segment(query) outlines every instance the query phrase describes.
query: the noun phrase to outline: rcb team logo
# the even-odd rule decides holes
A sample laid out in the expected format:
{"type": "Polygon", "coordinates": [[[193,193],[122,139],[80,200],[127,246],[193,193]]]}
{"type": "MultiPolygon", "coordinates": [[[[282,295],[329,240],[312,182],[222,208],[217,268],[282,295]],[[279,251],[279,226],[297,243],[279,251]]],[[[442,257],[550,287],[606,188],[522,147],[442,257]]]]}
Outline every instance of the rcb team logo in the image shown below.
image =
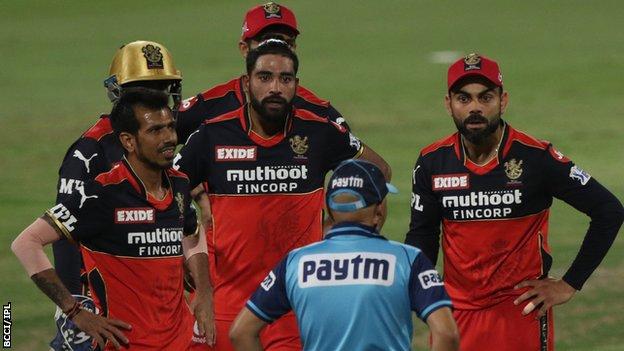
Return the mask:
{"type": "Polygon", "coordinates": [[[180,215],[180,218],[183,218],[184,212],[184,197],[181,193],[177,192],[175,197],[180,215]]]}
{"type": "Polygon", "coordinates": [[[515,180],[519,178],[522,174],[523,172],[522,166],[523,162],[522,160],[518,161],[516,159],[512,159],[507,162],[505,162],[504,166],[505,168],[505,172],[507,176],[510,180],[515,180]]]}
{"type": "Polygon", "coordinates": [[[309,147],[308,142],[308,138],[307,136],[302,138],[298,135],[294,135],[296,136],[290,138],[290,144],[292,149],[294,153],[298,155],[302,155],[306,153],[308,151],[309,147]]]}
{"type": "Polygon", "coordinates": [[[280,6],[273,2],[271,2],[264,4],[263,7],[265,13],[265,17],[266,19],[273,18],[280,18],[282,17],[280,11],[280,6]]]}
{"type": "Polygon", "coordinates": [[[464,69],[465,71],[474,70],[480,70],[481,68],[481,58],[478,54],[474,53],[473,53],[466,55],[464,59],[464,69]]]}
{"type": "Polygon", "coordinates": [[[164,68],[163,59],[163,55],[160,50],[160,47],[149,44],[142,48],[142,51],[147,61],[147,65],[148,69],[160,69],[164,68]]]}

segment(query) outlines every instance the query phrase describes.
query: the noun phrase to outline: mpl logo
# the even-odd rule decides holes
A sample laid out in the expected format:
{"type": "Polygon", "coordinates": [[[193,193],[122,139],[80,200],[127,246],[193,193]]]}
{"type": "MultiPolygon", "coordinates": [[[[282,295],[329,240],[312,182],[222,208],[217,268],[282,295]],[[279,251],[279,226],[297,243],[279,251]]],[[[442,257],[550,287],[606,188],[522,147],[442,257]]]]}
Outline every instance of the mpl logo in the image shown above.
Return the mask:
{"type": "Polygon", "coordinates": [[[257,157],[257,146],[215,146],[215,160],[219,162],[228,161],[256,161],[257,157]]]}
{"type": "Polygon", "coordinates": [[[155,223],[155,210],[152,208],[146,207],[144,208],[121,208],[115,209],[114,216],[114,222],[118,224],[127,224],[150,223],[155,223]]]}
{"type": "Polygon", "coordinates": [[[60,181],[58,192],[62,194],[72,194],[73,190],[77,190],[84,187],[84,182],[80,180],[67,178],[61,178],[60,181]]]}
{"type": "Polygon", "coordinates": [[[373,285],[390,286],[394,283],[396,260],[394,255],[372,252],[352,252],[350,253],[320,254],[308,255],[302,256],[298,263],[298,287],[303,288],[326,286],[355,285],[373,285]]]}
{"type": "Polygon", "coordinates": [[[432,191],[447,190],[451,190],[466,189],[470,188],[469,178],[469,174],[448,174],[444,175],[436,175],[432,176],[432,191]]]}

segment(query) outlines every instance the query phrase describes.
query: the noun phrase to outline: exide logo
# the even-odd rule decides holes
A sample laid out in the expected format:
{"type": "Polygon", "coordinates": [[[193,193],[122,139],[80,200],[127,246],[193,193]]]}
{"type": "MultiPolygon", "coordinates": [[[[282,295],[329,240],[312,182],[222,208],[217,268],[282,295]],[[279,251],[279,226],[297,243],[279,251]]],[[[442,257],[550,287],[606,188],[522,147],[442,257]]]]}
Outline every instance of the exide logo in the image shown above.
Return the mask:
{"type": "Polygon", "coordinates": [[[142,223],[155,223],[154,209],[147,207],[145,208],[125,208],[115,209],[115,213],[114,217],[115,223],[133,224],[142,223]]]}
{"type": "Polygon", "coordinates": [[[432,176],[432,187],[433,191],[445,189],[449,190],[464,189],[469,189],[469,181],[468,174],[448,174],[446,175],[438,175],[432,176]]]}
{"type": "Polygon", "coordinates": [[[216,161],[255,161],[257,157],[257,146],[215,146],[215,157],[216,161]]]}

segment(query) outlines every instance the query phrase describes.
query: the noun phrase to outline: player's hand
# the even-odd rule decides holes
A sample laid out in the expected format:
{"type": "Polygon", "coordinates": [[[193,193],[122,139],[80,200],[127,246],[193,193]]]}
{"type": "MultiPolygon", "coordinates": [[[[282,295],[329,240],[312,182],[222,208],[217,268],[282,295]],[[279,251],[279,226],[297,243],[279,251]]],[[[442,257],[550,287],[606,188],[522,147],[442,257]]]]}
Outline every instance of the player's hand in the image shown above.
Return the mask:
{"type": "Polygon", "coordinates": [[[105,350],[105,345],[107,340],[112,343],[116,350],[121,350],[121,344],[127,345],[129,342],[128,338],[122,333],[121,329],[131,330],[131,326],[123,321],[115,319],[111,319],[94,314],[86,310],[82,310],[74,316],[72,320],[80,330],[93,337],[102,350],[105,350]]]}
{"type": "Polygon", "coordinates": [[[206,343],[210,346],[214,346],[216,335],[213,308],[212,297],[209,292],[197,292],[190,306],[196,319],[200,335],[205,335],[206,339],[206,343]]]}
{"type": "Polygon", "coordinates": [[[524,301],[530,300],[523,310],[522,314],[526,315],[530,313],[538,307],[539,309],[536,318],[540,318],[541,316],[545,315],[549,308],[553,306],[565,303],[571,299],[577,291],[574,288],[561,279],[555,279],[550,277],[540,280],[527,280],[522,282],[515,286],[515,290],[527,287],[533,287],[513,301],[516,306],[524,301]]]}

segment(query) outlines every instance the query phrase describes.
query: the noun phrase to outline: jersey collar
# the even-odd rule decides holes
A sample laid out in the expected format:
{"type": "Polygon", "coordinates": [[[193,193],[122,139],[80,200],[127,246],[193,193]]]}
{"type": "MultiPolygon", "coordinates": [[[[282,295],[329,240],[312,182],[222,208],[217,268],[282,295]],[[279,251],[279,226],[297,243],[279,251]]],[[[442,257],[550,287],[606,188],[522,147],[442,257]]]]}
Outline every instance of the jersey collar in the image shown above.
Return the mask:
{"type": "Polygon", "coordinates": [[[286,118],[286,119],[283,131],[269,138],[264,138],[259,135],[252,130],[252,123],[251,118],[249,112],[249,104],[245,104],[242,110],[241,121],[243,128],[247,133],[249,137],[252,141],[258,145],[265,147],[271,147],[280,143],[285,138],[292,127],[292,117],[296,112],[294,106],[291,112],[286,118]]]}
{"type": "Polygon", "coordinates": [[[338,236],[345,235],[356,235],[387,240],[387,239],[380,234],[378,232],[375,228],[355,222],[343,222],[333,226],[325,235],[325,239],[330,239],[338,236]]]}
{"type": "Polygon", "coordinates": [[[464,144],[462,140],[461,133],[457,132],[457,141],[459,148],[459,157],[464,166],[468,169],[473,173],[479,175],[483,175],[489,172],[495,168],[501,163],[504,156],[503,153],[503,148],[506,144],[508,140],[509,134],[509,127],[507,123],[502,119],[503,127],[503,133],[497,147],[499,149],[495,157],[493,158],[485,164],[479,165],[473,162],[466,156],[466,152],[464,144]]]}

